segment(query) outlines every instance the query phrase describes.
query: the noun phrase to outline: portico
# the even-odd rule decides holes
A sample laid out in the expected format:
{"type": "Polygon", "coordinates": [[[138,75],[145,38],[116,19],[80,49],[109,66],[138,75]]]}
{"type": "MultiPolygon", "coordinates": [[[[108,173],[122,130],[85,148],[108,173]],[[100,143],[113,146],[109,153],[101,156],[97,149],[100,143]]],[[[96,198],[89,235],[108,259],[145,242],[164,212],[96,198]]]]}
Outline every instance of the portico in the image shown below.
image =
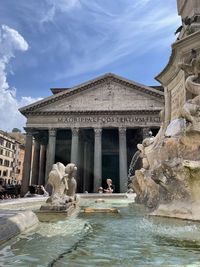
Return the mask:
{"type": "Polygon", "coordinates": [[[117,192],[125,192],[127,184],[127,169],[130,162],[130,158],[136,150],[136,144],[142,141],[147,131],[151,129],[158,129],[160,125],[159,113],[163,106],[163,93],[155,89],[138,84],[113,74],[107,74],[93,80],[70,89],[53,89],[55,95],[25,107],[20,110],[27,118],[27,137],[24,172],[22,187],[23,192],[27,191],[27,187],[29,183],[44,184],[47,182],[49,170],[51,170],[52,164],[59,161],[65,164],[72,162],[77,165],[79,171],[77,175],[78,187],[78,192],[96,192],[99,186],[101,186],[109,175],[115,184],[117,192]]]}

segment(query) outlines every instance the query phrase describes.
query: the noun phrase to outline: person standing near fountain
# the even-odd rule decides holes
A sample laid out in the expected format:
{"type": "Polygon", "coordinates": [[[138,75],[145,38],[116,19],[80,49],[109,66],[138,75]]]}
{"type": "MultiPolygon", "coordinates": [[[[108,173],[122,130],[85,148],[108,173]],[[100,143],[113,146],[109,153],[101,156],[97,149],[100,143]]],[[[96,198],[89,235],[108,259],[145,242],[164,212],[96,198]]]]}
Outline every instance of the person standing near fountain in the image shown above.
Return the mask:
{"type": "Polygon", "coordinates": [[[116,187],[112,184],[112,180],[111,179],[107,179],[106,181],[108,186],[107,189],[104,189],[104,192],[109,193],[113,193],[113,192],[115,188],[116,187]]]}

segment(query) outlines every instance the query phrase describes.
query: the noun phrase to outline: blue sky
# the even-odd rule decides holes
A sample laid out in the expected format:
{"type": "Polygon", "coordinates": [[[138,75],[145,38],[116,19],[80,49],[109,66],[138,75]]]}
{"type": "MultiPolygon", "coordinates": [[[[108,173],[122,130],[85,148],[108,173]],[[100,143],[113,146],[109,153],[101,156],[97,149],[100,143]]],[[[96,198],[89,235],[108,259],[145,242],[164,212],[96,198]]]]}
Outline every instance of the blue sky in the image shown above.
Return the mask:
{"type": "Polygon", "coordinates": [[[48,90],[53,87],[70,87],[91,79],[108,72],[114,73],[147,85],[157,84],[154,78],[163,68],[167,64],[171,51],[170,44],[176,40],[174,32],[181,23],[177,13],[176,0],[53,0],[0,0],[0,128],[7,131],[15,127],[22,128],[26,120],[16,111],[19,107],[48,96],[52,93],[48,90]]]}

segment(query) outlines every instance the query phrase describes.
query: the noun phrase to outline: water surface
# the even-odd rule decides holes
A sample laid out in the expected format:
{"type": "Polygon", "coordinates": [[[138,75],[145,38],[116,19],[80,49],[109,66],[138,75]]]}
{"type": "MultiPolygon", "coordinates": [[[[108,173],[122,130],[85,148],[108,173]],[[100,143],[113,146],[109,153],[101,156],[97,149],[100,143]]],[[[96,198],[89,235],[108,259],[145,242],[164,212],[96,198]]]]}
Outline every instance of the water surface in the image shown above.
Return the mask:
{"type": "Polygon", "coordinates": [[[0,250],[0,266],[41,267],[59,267],[68,266],[72,267],[117,266],[200,266],[200,224],[193,222],[162,218],[155,218],[149,217],[143,207],[135,204],[130,206],[127,199],[116,200],[118,199],[110,200],[105,199],[105,203],[94,203],[94,200],[82,200],[82,206],[116,207],[120,210],[119,214],[106,213],[102,214],[88,214],[82,212],[75,216],[65,221],[60,221],[56,223],[40,223],[36,231],[21,235],[2,246],[0,250]]]}

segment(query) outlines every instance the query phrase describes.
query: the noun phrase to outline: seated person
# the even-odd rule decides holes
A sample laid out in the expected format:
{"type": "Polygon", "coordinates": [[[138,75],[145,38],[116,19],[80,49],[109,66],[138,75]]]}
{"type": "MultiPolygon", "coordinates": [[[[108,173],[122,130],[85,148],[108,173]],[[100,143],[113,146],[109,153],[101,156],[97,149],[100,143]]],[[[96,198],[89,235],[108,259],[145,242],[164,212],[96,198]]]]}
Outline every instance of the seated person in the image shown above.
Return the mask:
{"type": "Polygon", "coordinates": [[[109,193],[113,193],[113,192],[115,188],[116,187],[112,184],[112,180],[111,179],[107,179],[106,181],[108,186],[107,189],[104,189],[104,192],[109,193]]]}
{"type": "MultiPolygon", "coordinates": [[[[36,190],[37,190],[37,189],[36,185],[32,185],[30,186],[29,187],[29,191],[23,196],[26,197],[40,197],[41,195],[42,194],[38,194],[36,190]]],[[[44,186],[40,186],[41,191],[43,192],[42,196],[47,197],[49,196],[48,192],[45,190],[44,186]]]]}
{"type": "Polygon", "coordinates": [[[45,197],[49,197],[49,194],[45,189],[43,185],[38,185],[37,188],[36,194],[43,195],[45,197]]]}

